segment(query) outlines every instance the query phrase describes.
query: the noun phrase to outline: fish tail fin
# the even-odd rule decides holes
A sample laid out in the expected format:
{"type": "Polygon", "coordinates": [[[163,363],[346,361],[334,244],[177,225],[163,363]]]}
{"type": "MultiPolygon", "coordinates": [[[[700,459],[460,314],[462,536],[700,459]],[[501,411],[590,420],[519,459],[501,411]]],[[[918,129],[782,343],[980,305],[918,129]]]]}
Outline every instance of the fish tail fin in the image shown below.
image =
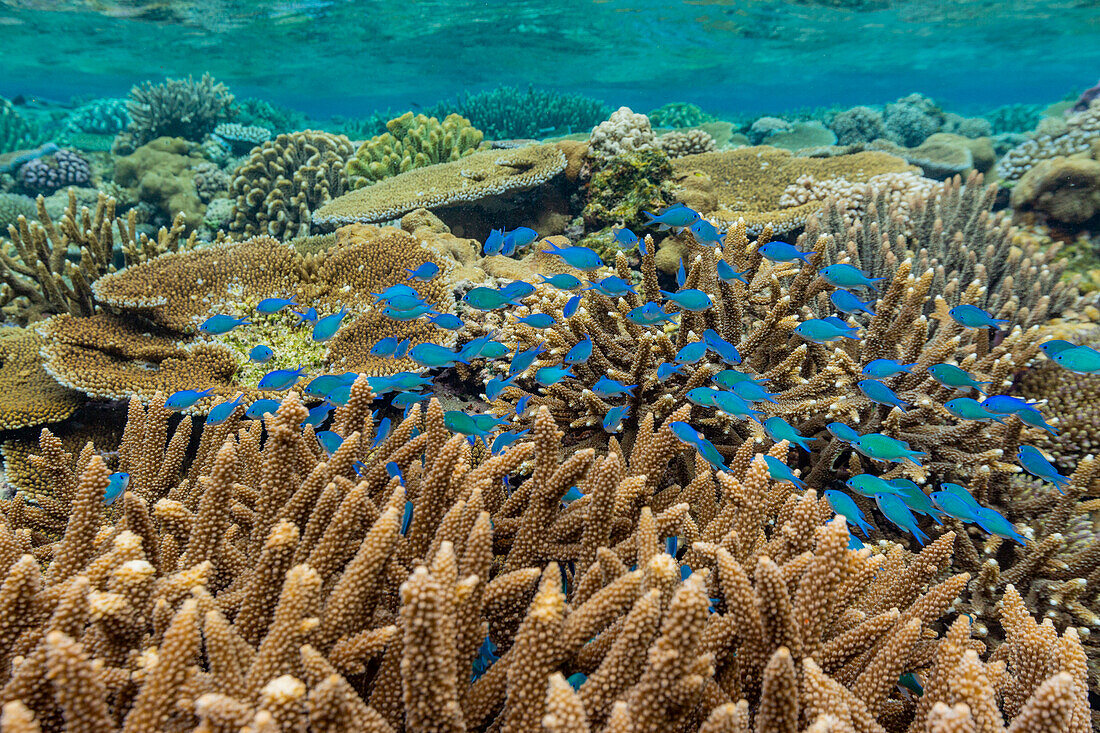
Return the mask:
{"type": "Polygon", "coordinates": [[[642,223],[643,225],[648,226],[652,224],[656,220],[657,216],[651,212],[647,211],[640,212],[648,219],[642,223]]]}
{"type": "Polygon", "coordinates": [[[911,529],[914,536],[917,540],[919,544],[923,547],[930,538],[914,524],[911,529]]]}

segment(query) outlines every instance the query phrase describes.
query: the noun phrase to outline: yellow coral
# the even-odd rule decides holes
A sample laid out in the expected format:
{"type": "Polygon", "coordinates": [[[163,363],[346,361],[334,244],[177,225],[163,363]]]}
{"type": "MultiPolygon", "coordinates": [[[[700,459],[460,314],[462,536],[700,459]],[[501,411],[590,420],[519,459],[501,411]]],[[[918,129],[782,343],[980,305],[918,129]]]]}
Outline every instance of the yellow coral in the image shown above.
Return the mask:
{"type": "Polygon", "coordinates": [[[72,415],[84,402],[80,394],[57,383],[43,367],[43,360],[38,351],[47,341],[33,330],[12,327],[0,329],[0,413],[0,430],[8,430],[62,421],[72,415]]]}
{"type": "Polygon", "coordinates": [[[456,114],[449,114],[441,123],[437,118],[408,112],[387,122],[387,132],[363,143],[347,166],[350,189],[356,189],[412,169],[457,160],[474,152],[483,139],[483,133],[472,126],[468,120],[456,114]]]}

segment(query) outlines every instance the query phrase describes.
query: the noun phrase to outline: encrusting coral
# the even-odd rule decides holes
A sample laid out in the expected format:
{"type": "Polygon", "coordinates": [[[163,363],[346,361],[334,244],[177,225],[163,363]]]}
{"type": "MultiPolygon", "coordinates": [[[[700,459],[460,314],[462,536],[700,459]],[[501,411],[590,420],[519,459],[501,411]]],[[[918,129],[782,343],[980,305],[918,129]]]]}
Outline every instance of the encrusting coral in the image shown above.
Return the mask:
{"type": "Polygon", "coordinates": [[[1030,619],[1009,586],[1000,616],[1007,637],[992,657],[953,605],[970,576],[947,574],[953,534],[948,533],[915,556],[895,545],[849,551],[847,530],[816,494],[770,481],[764,458],[748,446],[738,451],[728,472],[714,474],[701,460],[687,460],[670,427],[647,415],[629,452],[612,439],[605,455],[586,448],[566,454],[548,410],[539,410],[529,439],[479,461],[461,436],[448,436],[439,403],[415,407],[374,450],[367,381],[359,379],[335,420],[346,441],[329,457],[301,422],[307,412],[293,393],[265,421],[205,428],[193,459],[187,460],[188,417],[169,441],[163,408],[132,403],[118,463],[132,478],[118,506],[105,511],[101,501],[111,469],[87,447],[75,459],[42,434],[42,463],[53,472],[54,499],[39,508],[14,500],[0,502],[0,561],[7,575],[0,589],[0,656],[4,657],[1,724],[5,730],[238,731],[550,730],[635,731],[936,730],[948,719],[960,730],[1027,733],[1089,731],[1085,657],[1074,629],[1061,634],[1030,619]],[[903,673],[924,680],[919,698],[896,687],[903,673]],[[55,526],[62,506],[68,515],[59,538],[35,528],[55,526]],[[572,485],[583,495],[566,506],[562,500],[572,485]]]}
{"type": "Polygon", "coordinates": [[[441,121],[433,117],[408,112],[386,123],[388,132],[364,142],[347,165],[349,188],[356,189],[412,169],[457,160],[474,152],[482,141],[483,133],[472,126],[468,120],[456,114],[450,114],[441,121]]]}

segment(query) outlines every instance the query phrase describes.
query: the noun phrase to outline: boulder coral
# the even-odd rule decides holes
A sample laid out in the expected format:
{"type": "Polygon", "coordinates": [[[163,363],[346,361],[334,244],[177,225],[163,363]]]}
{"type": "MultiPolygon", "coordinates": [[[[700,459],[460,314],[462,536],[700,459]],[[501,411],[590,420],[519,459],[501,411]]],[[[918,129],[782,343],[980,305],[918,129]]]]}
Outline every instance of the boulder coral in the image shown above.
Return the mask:
{"type": "Polygon", "coordinates": [[[1086,155],[1068,157],[1061,156],[1042,160],[1028,170],[1018,181],[1012,190],[1011,199],[1012,208],[1020,212],[1036,212],[1052,224],[1072,228],[1084,226],[1091,222],[1100,220],[1100,161],[1086,155]]]}
{"type": "Polygon", "coordinates": [[[130,195],[135,199],[148,202],[157,208],[162,216],[170,221],[182,212],[187,229],[194,229],[202,223],[205,208],[196,189],[194,169],[205,163],[204,159],[186,140],[176,137],[160,137],[138,148],[131,154],[117,159],[115,169],[115,184],[132,190],[130,195]]]}

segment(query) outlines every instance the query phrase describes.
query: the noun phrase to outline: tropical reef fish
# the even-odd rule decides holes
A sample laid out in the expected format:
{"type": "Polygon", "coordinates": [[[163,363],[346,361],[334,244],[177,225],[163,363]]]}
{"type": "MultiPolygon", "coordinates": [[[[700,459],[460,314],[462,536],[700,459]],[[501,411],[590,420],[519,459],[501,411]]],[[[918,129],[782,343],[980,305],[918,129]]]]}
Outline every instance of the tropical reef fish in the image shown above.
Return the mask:
{"type": "Polygon", "coordinates": [[[992,382],[976,381],[969,373],[957,366],[945,363],[929,366],[928,371],[935,381],[948,388],[959,389],[973,388],[982,394],[986,394],[981,385],[993,384],[992,382]]]}
{"type": "Polygon", "coordinates": [[[856,431],[849,426],[841,422],[831,422],[826,425],[826,429],[836,438],[844,442],[850,443],[859,440],[860,436],[856,431]]]}
{"type": "Polygon", "coordinates": [[[439,266],[433,262],[428,261],[413,269],[405,269],[409,274],[408,280],[425,281],[429,281],[439,274],[440,270],[439,266]]]}
{"type": "Polygon", "coordinates": [[[608,297],[614,299],[625,296],[628,292],[632,294],[636,292],[631,284],[618,276],[609,276],[593,283],[585,290],[595,290],[608,297]]]}
{"type": "Polygon", "coordinates": [[[849,264],[841,263],[825,267],[819,271],[819,275],[831,285],[838,288],[849,289],[856,287],[865,287],[874,291],[878,290],[875,283],[883,280],[883,278],[871,278],[859,269],[849,264]]]}
{"type": "Polygon", "coordinates": [[[400,321],[410,321],[415,320],[429,313],[436,314],[430,305],[424,304],[413,309],[404,311],[396,309],[392,307],[387,307],[382,310],[383,315],[393,320],[400,321]]]}
{"type": "Polygon", "coordinates": [[[236,318],[230,315],[218,314],[206,319],[198,328],[201,332],[213,335],[223,335],[242,325],[249,325],[249,322],[243,318],[236,318]]]}
{"type": "Polygon", "coordinates": [[[875,500],[881,513],[892,523],[899,528],[909,532],[916,538],[922,547],[930,538],[920,530],[912,513],[901,498],[894,494],[888,493],[880,493],[875,495],[875,500]]]}
{"type": "Polygon", "coordinates": [[[767,401],[778,405],[778,401],[774,399],[775,394],[767,392],[763,386],[752,380],[746,380],[735,383],[731,386],[732,391],[740,397],[750,402],[767,401]]]}
{"type": "Polygon", "coordinates": [[[605,264],[597,253],[589,248],[577,246],[560,247],[550,242],[550,249],[541,252],[556,255],[567,264],[577,269],[588,271],[597,269],[605,264]]]}
{"type": "Polygon", "coordinates": [[[739,281],[747,285],[750,284],[745,277],[750,271],[738,272],[723,259],[719,259],[716,264],[718,276],[725,282],[739,281]]]}
{"type": "Polygon", "coordinates": [[[1026,544],[1026,539],[1016,530],[1015,526],[1002,515],[991,508],[978,506],[974,511],[974,521],[989,534],[1015,541],[1022,546],[1026,544]]]}
{"type": "Polygon", "coordinates": [[[542,329],[550,327],[555,323],[555,319],[551,315],[543,313],[535,313],[524,317],[516,318],[517,322],[527,325],[533,328],[542,329]]]}
{"type": "Polygon", "coordinates": [[[266,391],[281,391],[289,389],[295,385],[301,377],[306,376],[306,372],[300,366],[294,369],[285,369],[273,370],[264,375],[258,384],[258,389],[266,391]]]}
{"type": "Polygon", "coordinates": [[[480,438],[484,441],[491,435],[492,428],[480,427],[477,423],[473,416],[462,411],[456,410],[444,412],[444,424],[447,429],[453,432],[480,438]]]}
{"type": "Polygon", "coordinates": [[[327,402],[324,402],[309,409],[306,419],[302,422],[301,426],[309,425],[315,428],[319,427],[323,423],[335,406],[327,402]]]}
{"type": "Polygon", "coordinates": [[[955,494],[947,491],[943,490],[931,494],[930,498],[934,506],[944,514],[964,522],[974,522],[976,505],[966,501],[955,494]]]}
{"type": "Polygon", "coordinates": [[[626,315],[631,321],[639,325],[646,326],[650,326],[663,321],[674,322],[675,318],[678,314],[670,314],[666,312],[656,303],[646,303],[645,305],[635,308],[626,315]]]}
{"type": "Polygon", "coordinates": [[[375,304],[383,302],[389,303],[392,299],[403,297],[415,298],[419,299],[419,295],[415,289],[408,285],[403,283],[398,283],[388,287],[381,293],[369,293],[375,297],[375,304]]]}
{"type": "Polygon", "coordinates": [[[609,398],[619,395],[630,394],[630,391],[637,385],[626,385],[619,381],[610,378],[606,376],[602,376],[593,386],[591,390],[594,394],[603,398],[609,398]]]}
{"type": "Polygon", "coordinates": [[[535,376],[535,380],[544,387],[548,387],[558,383],[567,377],[576,377],[568,368],[552,366],[548,367],[543,367],[537,370],[535,376]]]}
{"type": "Polygon", "coordinates": [[[625,228],[617,228],[612,230],[614,239],[620,247],[628,251],[637,246],[639,239],[635,233],[629,229],[625,228]]]}
{"type": "Polygon", "coordinates": [[[1003,419],[999,416],[987,410],[978,402],[972,398],[957,398],[945,402],[944,406],[951,414],[960,419],[981,421],[990,420],[1003,423],[1003,419]]]}
{"type": "Polygon", "coordinates": [[[1041,479],[1055,484],[1060,493],[1064,493],[1063,488],[1069,484],[1069,478],[1061,474],[1055,466],[1035,447],[1028,445],[1021,445],[1018,450],[1017,460],[1024,469],[1033,475],[1041,479]]]}
{"type": "Polygon", "coordinates": [[[752,382],[760,386],[768,380],[758,380],[751,375],[734,369],[728,369],[719,372],[711,377],[712,381],[728,389],[732,389],[734,385],[743,382],[752,382]]]}
{"type": "Polygon", "coordinates": [[[707,220],[700,218],[698,221],[687,228],[700,244],[721,245],[721,237],[717,228],[707,220]]]}
{"type": "Polygon", "coordinates": [[[523,436],[529,432],[529,428],[519,431],[507,431],[499,433],[494,440],[491,446],[491,453],[496,454],[508,447],[518,440],[523,436]]]}
{"type": "Polygon", "coordinates": [[[802,435],[791,425],[784,418],[775,416],[768,418],[763,424],[764,429],[770,438],[777,443],[784,441],[798,446],[809,453],[810,451],[807,441],[812,439],[807,436],[802,435]]]}
{"type": "Polygon", "coordinates": [[[917,513],[931,517],[936,523],[940,524],[930,498],[911,480],[900,478],[887,480],[887,484],[896,489],[897,493],[911,510],[917,513]]]}
{"type": "Polygon", "coordinates": [[[274,355],[273,351],[270,347],[261,344],[252,348],[249,353],[249,359],[256,363],[266,363],[272,359],[274,355]]]}
{"type": "Polygon", "coordinates": [[[457,363],[470,364],[461,354],[431,342],[425,342],[416,345],[409,350],[408,357],[421,366],[428,368],[439,368],[453,366],[457,363]]]}
{"type": "Polygon", "coordinates": [[[504,241],[504,232],[500,229],[492,229],[484,243],[483,248],[483,252],[485,256],[496,255],[501,253],[504,241]]]}
{"type": "Polygon", "coordinates": [[[815,343],[820,344],[846,338],[859,341],[858,327],[845,323],[839,319],[830,317],[825,319],[810,319],[799,324],[793,331],[805,340],[815,343]]]}
{"type": "Polygon", "coordinates": [[[808,485],[794,474],[788,465],[782,461],[769,455],[765,455],[764,459],[768,469],[769,477],[773,480],[783,482],[789,482],[800,488],[805,489],[808,485]]]}
{"type": "Polygon", "coordinates": [[[315,434],[318,441],[326,451],[330,455],[334,454],[339,448],[343,444],[344,438],[335,432],[326,430],[327,431],[320,431],[315,434]]]}
{"type": "Polygon", "coordinates": [[[1041,413],[1037,409],[1033,409],[1021,410],[1014,415],[1022,422],[1030,426],[1040,428],[1046,430],[1052,435],[1059,435],[1044,419],[1041,413]]]}
{"type": "Polygon", "coordinates": [[[886,379],[900,373],[912,373],[911,368],[917,363],[902,364],[895,360],[882,358],[873,360],[864,366],[861,371],[862,375],[870,379],[886,379]]]}
{"type": "Polygon", "coordinates": [[[969,328],[982,328],[986,327],[997,329],[1010,321],[1003,319],[996,319],[991,314],[975,305],[965,304],[951,308],[948,312],[949,316],[959,324],[969,328]]]}
{"type": "Polygon", "coordinates": [[[1056,363],[1066,369],[1075,373],[1088,375],[1100,371],[1100,353],[1088,346],[1078,346],[1073,348],[1063,350],[1056,354],[1053,358],[1056,363]]]}
{"type": "Polygon", "coordinates": [[[438,327],[454,331],[462,329],[465,324],[458,316],[448,313],[441,313],[441,314],[429,317],[429,321],[438,327]]]}
{"type": "Polygon", "coordinates": [[[521,226],[506,233],[502,244],[501,253],[509,257],[518,249],[526,246],[535,241],[538,237],[538,232],[531,228],[521,226]]]}
{"type": "Polygon", "coordinates": [[[514,386],[513,380],[517,374],[513,374],[507,378],[493,377],[486,383],[485,396],[490,401],[495,401],[507,386],[514,386]]]}
{"type": "Polygon", "coordinates": [[[233,401],[224,401],[214,406],[207,415],[206,424],[212,426],[218,425],[224,423],[230,416],[243,399],[243,393],[239,393],[233,401]]]}
{"type": "Polygon", "coordinates": [[[318,319],[318,313],[315,307],[309,307],[305,312],[292,311],[299,319],[296,325],[299,326],[307,322],[311,324],[315,323],[318,319]]]}
{"type": "Polygon", "coordinates": [[[642,212],[647,218],[643,225],[648,226],[657,225],[660,230],[672,229],[679,230],[689,227],[701,219],[700,215],[695,211],[682,204],[676,204],[661,210],[657,215],[647,211],[642,212]]]}
{"type": "Polygon", "coordinates": [[[126,490],[130,482],[130,474],[125,472],[115,472],[110,475],[108,484],[104,492],[102,503],[107,506],[112,505],[126,490]]]}
{"type": "Polygon", "coordinates": [[[337,387],[343,385],[350,385],[354,382],[358,375],[352,371],[341,375],[331,374],[320,375],[309,382],[303,390],[305,394],[322,399],[326,398],[331,391],[337,387]]]}
{"type": "Polygon", "coordinates": [[[708,328],[703,332],[704,340],[708,348],[716,353],[721,360],[730,365],[736,365],[740,364],[742,360],[740,354],[735,346],[724,339],[713,329],[708,328]]]}
{"type": "Polygon", "coordinates": [[[545,351],[543,342],[529,348],[516,354],[511,360],[509,368],[509,375],[515,375],[524,372],[531,366],[539,355],[545,351]]]}
{"type": "Polygon", "coordinates": [[[699,453],[716,471],[728,471],[721,455],[713,444],[686,422],[674,421],[668,425],[675,436],[683,442],[696,448],[699,453]]]}
{"type": "Polygon", "coordinates": [[[851,446],[860,453],[875,460],[894,462],[909,460],[920,467],[919,457],[927,457],[927,453],[911,450],[905,442],[879,433],[871,433],[860,436],[858,440],[851,441],[851,446]]]}
{"type": "Polygon", "coordinates": [[[763,245],[758,248],[759,253],[765,258],[771,261],[781,263],[788,263],[801,260],[809,264],[809,256],[813,252],[806,252],[798,250],[795,246],[785,242],[779,241],[772,241],[763,245]]]}
{"type": "Polygon", "coordinates": [[[904,412],[909,403],[901,399],[891,388],[879,381],[871,379],[858,381],[857,386],[862,393],[871,401],[880,404],[897,408],[904,412]]]}
{"type": "Polygon", "coordinates": [[[857,474],[845,481],[845,485],[851,490],[856,493],[869,498],[873,498],[877,495],[883,493],[896,494],[898,490],[879,477],[871,474],[857,474]]]}
{"type": "Polygon", "coordinates": [[[683,365],[676,365],[665,362],[663,362],[657,366],[656,375],[658,381],[664,381],[674,374],[683,375],[682,369],[683,365]]]}
{"type": "Polygon", "coordinates": [[[856,526],[864,537],[868,537],[868,530],[875,528],[866,521],[865,515],[848,495],[840,491],[831,489],[825,491],[824,495],[835,513],[845,518],[847,522],[856,526]]]}
{"type": "Polygon", "coordinates": [[[482,286],[472,288],[463,297],[463,301],[472,307],[481,310],[489,311],[501,309],[511,305],[515,305],[513,297],[496,289],[482,286]]]}
{"type": "Polygon", "coordinates": [[[688,391],[685,396],[688,401],[696,405],[703,407],[711,407],[715,406],[715,398],[719,391],[708,387],[697,387],[688,391]]]}
{"type": "Polygon", "coordinates": [[[202,391],[194,390],[181,390],[173,393],[165,400],[164,408],[175,411],[180,411],[189,408],[205,397],[211,394],[214,388],[212,387],[202,391]]]}
{"type": "Polygon", "coordinates": [[[562,308],[562,313],[565,318],[571,318],[576,312],[582,301],[582,296],[578,294],[571,297],[562,308]]]}
{"type": "Polygon", "coordinates": [[[543,283],[548,284],[556,288],[563,290],[573,290],[583,285],[583,281],[573,275],[567,273],[563,273],[548,277],[543,275],[539,275],[543,283]]]}
{"type": "Polygon", "coordinates": [[[837,309],[846,314],[855,314],[861,311],[873,316],[877,313],[869,307],[869,302],[864,302],[848,290],[839,289],[832,292],[829,296],[830,301],[837,309]]]}
{"type": "Polygon", "coordinates": [[[300,304],[290,299],[273,297],[261,300],[257,305],[255,309],[259,313],[266,315],[277,313],[286,308],[292,306],[296,307],[300,304]]]}
{"type": "Polygon", "coordinates": [[[603,421],[603,428],[606,432],[611,433],[619,432],[622,428],[622,423],[629,411],[629,406],[617,406],[610,409],[606,414],[603,421]]]}
{"type": "Polygon", "coordinates": [[[740,396],[732,392],[718,391],[712,396],[714,406],[722,412],[733,417],[747,418],[752,419],[759,420],[764,413],[753,409],[750,403],[740,396]]]}
{"type": "Polygon", "coordinates": [[[1052,359],[1058,354],[1062,352],[1076,347],[1078,345],[1066,340],[1053,339],[1045,342],[1039,347],[1047,357],[1052,359]]]}
{"type": "Polygon", "coordinates": [[[275,413],[281,405],[280,400],[266,399],[258,399],[251,403],[244,415],[250,419],[262,419],[265,414],[270,413],[275,413]]]}
{"type": "Polygon", "coordinates": [[[710,308],[714,304],[709,295],[702,291],[697,289],[687,289],[672,293],[661,289],[660,294],[676,305],[684,310],[695,312],[701,312],[710,308]]]}
{"type": "Polygon", "coordinates": [[[675,361],[679,364],[693,364],[705,357],[708,347],[704,341],[698,341],[687,344],[679,350],[675,356],[675,361]]]}
{"type": "Polygon", "coordinates": [[[592,339],[587,336],[573,346],[566,354],[563,360],[563,364],[570,365],[587,362],[593,352],[594,345],[592,339]]]}

